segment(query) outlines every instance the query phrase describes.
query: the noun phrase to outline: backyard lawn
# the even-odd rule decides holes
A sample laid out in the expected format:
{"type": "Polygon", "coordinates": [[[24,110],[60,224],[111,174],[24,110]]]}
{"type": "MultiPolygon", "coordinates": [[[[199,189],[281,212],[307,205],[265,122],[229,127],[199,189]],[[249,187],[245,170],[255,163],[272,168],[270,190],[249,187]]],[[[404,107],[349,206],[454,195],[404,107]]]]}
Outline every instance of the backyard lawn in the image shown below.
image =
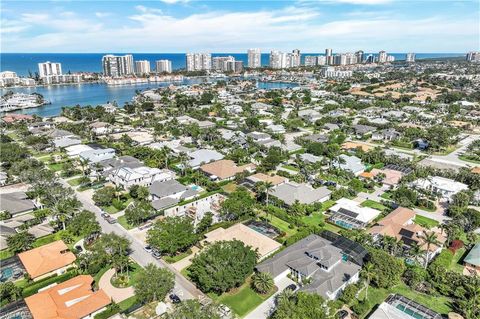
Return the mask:
{"type": "Polygon", "coordinates": [[[293,171],[298,172],[299,172],[299,169],[296,167],[291,165],[285,164],[281,166],[283,167],[282,168],[293,171]]]}
{"type": "Polygon", "coordinates": [[[323,229],[331,231],[337,233],[341,230],[343,229],[326,221],[326,217],[323,213],[319,212],[315,212],[311,214],[312,215],[302,217],[302,221],[308,226],[317,226],[321,223],[322,223],[324,224],[323,229]]]}
{"type": "Polygon", "coordinates": [[[421,226],[429,229],[435,227],[439,225],[439,222],[433,219],[420,215],[417,214],[415,217],[414,222],[419,225],[421,226]]]}
{"type": "Polygon", "coordinates": [[[50,164],[49,163],[48,168],[51,170],[55,172],[61,171],[63,167],[63,164],[61,163],[53,163],[55,164],[50,164]]]}
{"type": "Polygon", "coordinates": [[[171,264],[179,261],[187,257],[191,254],[192,254],[192,250],[190,249],[189,249],[186,251],[181,253],[174,256],[164,256],[163,258],[167,263],[171,264]]]}
{"type": "MultiPolygon", "coordinates": [[[[447,314],[453,309],[450,307],[451,301],[449,298],[442,296],[436,296],[420,293],[413,290],[404,284],[403,283],[398,285],[394,286],[389,289],[377,288],[370,286],[368,290],[368,298],[372,307],[379,304],[383,302],[389,294],[394,293],[399,294],[408,298],[431,309],[436,312],[443,314],[447,314]]],[[[365,297],[365,290],[362,290],[357,298],[362,301],[365,297]]],[[[363,316],[364,318],[370,311],[363,316]]]]}
{"type": "Polygon", "coordinates": [[[270,214],[266,217],[270,223],[271,224],[287,234],[286,235],[285,237],[289,237],[293,235],[298,231],[296,227],[292,228],[289,228],[290,224],[287,222],[273,215],[270,214]]]}
{"type": "Polygon", "coordinates": [[[233,289],[233,291],[225,293],[220,296],[217,296],[210,294],[210,296],[220,303],[227,305],[228,307],[240,317],[244,317],[264,301],[270,297],[275,291],[271,291],[268,295],[261,295],[255,292],[250,286],[250,282],[248,279],[247,282],[237,289],[233,289]]]}
{"type": "Polygon", "coordinates": [[[379,210],[383,212],[387,207],[380,203],[372,200],[371,200],[368,199],[361,203],[362,208],[363,207],[368,207],[370,208],[379,210]]]}
{"type": "Polygon", "coordinates": [[[450,270],[460,273],[463,273],[464,267],[464,266],[461,262],[464,255],[465,255],[466,250],[465,248],[461,248],[457,250],[453,257],[453,258],[452,262],[450,266],[450,270]]]}
{"type": "Polygon", "coordinates": [[[7,249],[4,249],[0,251],[0,260],[6,259],[12,257],[14,254],[7,249]]]}

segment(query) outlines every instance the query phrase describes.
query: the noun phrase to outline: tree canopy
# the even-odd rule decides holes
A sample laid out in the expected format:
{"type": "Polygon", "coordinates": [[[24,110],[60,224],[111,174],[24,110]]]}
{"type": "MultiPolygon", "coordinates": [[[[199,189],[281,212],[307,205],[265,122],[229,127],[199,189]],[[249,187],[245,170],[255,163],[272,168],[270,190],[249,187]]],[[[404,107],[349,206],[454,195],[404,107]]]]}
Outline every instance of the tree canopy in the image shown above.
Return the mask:
{"type": "Polygon", "coordinates": [[[193,223],[191,219],[187,217],[166,217],[165,219],[157,221],[152,228],[148,231],[147,238],[147,243],[162,253],[172,255],[180,251],[184,251],[191,247],[197,240],[197,236],[195,233],[193,223]]]}

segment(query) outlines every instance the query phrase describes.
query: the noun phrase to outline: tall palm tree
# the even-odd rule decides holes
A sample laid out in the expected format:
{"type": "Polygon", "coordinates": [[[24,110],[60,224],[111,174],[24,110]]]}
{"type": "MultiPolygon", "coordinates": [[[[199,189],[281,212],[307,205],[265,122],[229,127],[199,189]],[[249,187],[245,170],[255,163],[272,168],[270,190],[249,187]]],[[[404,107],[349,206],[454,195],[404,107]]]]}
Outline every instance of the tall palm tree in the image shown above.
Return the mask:
{"type": "Polygon", "coordinates": [[[274,284],[274,282],[272,276],[268,273],[264,272],[260,272],[255,274],[252,279],[252,284],[254,289],[258,292],[264,294],[268,292],[273,288],[274,284]]]}
{"type": "Polygon", "coordinates": [[[269,181],[263,183],[266,195],[266,204],[268,207],[269,201],[269,190],[273,187],[273,183],[269,181]]]}
{"type": "Polygon", "coordinates": [[[433,245],[438,245],[440,244],[438,240],[437,235],[433,232],[428,232],[424,231],[419,237],[423,242],[423,243],[427,245],[425,263],[424,268],[426,269],[428,265],[430,257],[430,247],[433,245]]]}
{"type": "Polygon", "coordinates": [[[410,247],[409,251],[408,252],[409,256],[416,262],[418,257],[423,256],[424,252],[425,252],[417,242],[414,242],[410,247]]]}
{"type": "Polygon", "coordinates": [[[286,288],[288,289],[285,289],[277,295],[276,300],[278,304],[283,303],[292,299],[295,293],[294,292],[292,289],[286,288]]]}
{"type": "Polygon", "coordinates": [[[373,264],[369,262],[370,263],[365,264],[361,272],[361,275],[364,277],[365,281],[365,290],[366,288],[365,295],[365,300],[369,299],[368,298],[368,288],[370,284],[371,280],[375,277],[374,267],[375,268],[373,264]]]}

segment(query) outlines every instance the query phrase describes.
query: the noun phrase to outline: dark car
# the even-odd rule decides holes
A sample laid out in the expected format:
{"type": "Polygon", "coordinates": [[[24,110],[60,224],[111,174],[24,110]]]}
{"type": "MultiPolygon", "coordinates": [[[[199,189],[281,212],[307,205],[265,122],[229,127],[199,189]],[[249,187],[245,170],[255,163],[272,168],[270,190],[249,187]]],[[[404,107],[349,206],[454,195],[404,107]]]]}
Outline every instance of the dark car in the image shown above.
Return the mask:
{"type": "Polygon", "coordinates": [[[181,299],[175,294],[170,294],[169,297],[171,301],[173,304],[177,304],[181,302],[181,299]]]}
{"type": "Polygon", "coordinates": [[[82,252],[83,250],[83,249],[80,245],[76,245],[78,246],[75,246],[76,251],[78,252],[82,252]]]}
{"type": "Polygon", "coordinates": [[[341,311],[337,312],[336,317],[339,319],[344,319],[348,316],[348,312],[345,310],[339,310],[341,311]]]}
{"type": "Polygon", "coordinates": [[[284,289],[288,289],[294,291],[298,288],[297,287],[295,284],[292,284],[288,286],[284,289]]]}
{"type": "Polygon", "coordinates": [[[106,219],[110,217],[110,215],[108,213],[102,212],[101,215],[102,218],[106,219]]]}

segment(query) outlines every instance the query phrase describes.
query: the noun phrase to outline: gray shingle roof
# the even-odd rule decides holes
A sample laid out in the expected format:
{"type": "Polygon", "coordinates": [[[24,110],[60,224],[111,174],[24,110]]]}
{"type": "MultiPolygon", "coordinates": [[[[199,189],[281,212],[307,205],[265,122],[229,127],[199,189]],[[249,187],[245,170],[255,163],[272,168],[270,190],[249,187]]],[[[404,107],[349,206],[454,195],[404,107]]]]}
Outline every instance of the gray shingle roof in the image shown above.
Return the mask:
{"type": "Polygon", "coordinates": [[[278,186],[274,188],[271,194],[275,197],[283,201],[288,205],[292,205],[296,200],[303,204],[310,204],[315,202],[320,201],[331,194],[331,191],[325,187],[321,187],[316,189],[306,184],[298,184],[293,182],[289,182],[278,186]]]}
{"type": "Polygon", "coordinates": [[[35,209],[36,207],[32,200],[28,199],[24,192],[15,192],[11,193],[0,194],[0,211],[7,211],[13,215],[20,213],[29,211],[35,209]]]}

